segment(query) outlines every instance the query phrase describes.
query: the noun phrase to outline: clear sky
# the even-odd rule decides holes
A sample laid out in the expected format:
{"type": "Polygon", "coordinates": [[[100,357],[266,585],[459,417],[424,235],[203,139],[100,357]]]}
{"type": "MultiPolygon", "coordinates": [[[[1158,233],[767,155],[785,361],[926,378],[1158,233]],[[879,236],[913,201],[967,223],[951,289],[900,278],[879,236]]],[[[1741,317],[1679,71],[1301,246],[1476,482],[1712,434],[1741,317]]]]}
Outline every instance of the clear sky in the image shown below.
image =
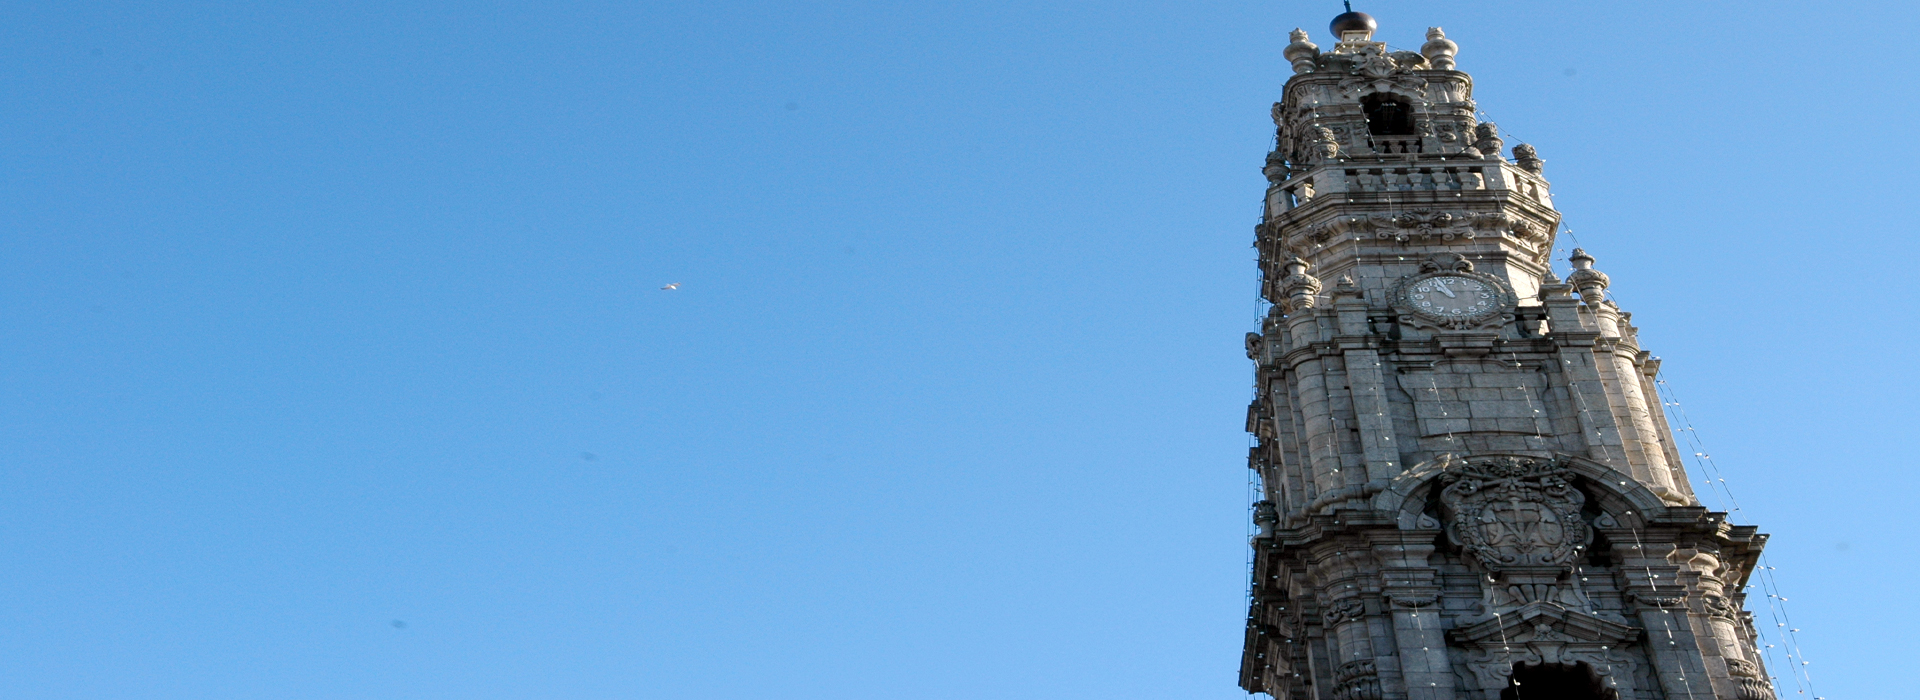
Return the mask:
{"type": "MultiPolygon", "coordinates": [[[[0,20],[0,697],[24,699],[1233,698],[1244,614],[1248,364],[1241,345],[1256,313],[1252,238],[1288,28],[1305,27],[1323,44],[1338,2],[1038,2],[5,3],[0,20]]],[[[1540,152],[1573,236],[1598,258],[1743,505],[1735,521],[1761,524],[1821,697],[1906,696],[1920,622],[1913,532],[1915,397],[1916,8],[1910,3],[1367,3],[1390,44],[1417,48],[1426,26],[1445,26],[1488,114],[1540,152]]]]}

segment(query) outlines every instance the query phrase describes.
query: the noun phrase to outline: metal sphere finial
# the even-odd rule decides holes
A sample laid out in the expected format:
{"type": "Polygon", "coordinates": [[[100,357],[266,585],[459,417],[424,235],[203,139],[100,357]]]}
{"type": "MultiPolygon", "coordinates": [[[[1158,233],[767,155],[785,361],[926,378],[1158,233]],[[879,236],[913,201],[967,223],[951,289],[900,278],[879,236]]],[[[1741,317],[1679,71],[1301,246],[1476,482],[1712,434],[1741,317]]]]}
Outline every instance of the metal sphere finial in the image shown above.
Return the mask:
{"type": "Polygon", "coordinates": [[[1370,38],[1377,29],[1378,25],[1374,18],[1365,13],[1352,11],[1350,3],[1346,3],[1347,11],[1335,17],[1330,24],[1330,29],[1337,40],[1343,39],[1346,32],[1366,32],[1370,38]]]}

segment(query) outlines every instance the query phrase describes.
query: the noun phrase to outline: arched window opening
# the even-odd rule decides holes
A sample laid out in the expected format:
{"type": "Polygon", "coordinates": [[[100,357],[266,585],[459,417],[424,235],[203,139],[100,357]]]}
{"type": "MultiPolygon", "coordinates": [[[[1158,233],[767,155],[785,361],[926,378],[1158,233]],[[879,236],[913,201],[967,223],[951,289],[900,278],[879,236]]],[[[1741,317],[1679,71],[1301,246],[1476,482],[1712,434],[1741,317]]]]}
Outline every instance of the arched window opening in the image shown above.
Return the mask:
{"type": "Polygon", "coordinates": [[[1378,136],[1413,135],[1415,131],[1411,106],[1403,100],[1384,94],[1371,94],[1362,99],[1362,103],[1368,122],[1369,134],[1378,136]]]}
{"type": "Polygon", "coordinates": [[[1607,686],[1590,665],[1583,662],[1566,664],[1537,664],[1515,663],[1507,687],[1500,693],[1500,700],[1619,700],[1618,693],[1607,686]]]}

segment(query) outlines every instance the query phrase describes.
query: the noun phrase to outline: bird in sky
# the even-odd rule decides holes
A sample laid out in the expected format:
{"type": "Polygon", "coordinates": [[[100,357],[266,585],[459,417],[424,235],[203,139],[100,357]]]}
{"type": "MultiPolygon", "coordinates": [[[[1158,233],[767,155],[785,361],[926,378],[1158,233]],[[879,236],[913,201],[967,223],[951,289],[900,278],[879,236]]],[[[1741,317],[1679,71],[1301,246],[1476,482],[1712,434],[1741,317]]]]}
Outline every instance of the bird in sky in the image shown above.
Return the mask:
{"type": "Polygon", "coordinates": [[[669,291],[678,289],[682,283],[676,282],[665,285],[659,289],[669,291]]]}

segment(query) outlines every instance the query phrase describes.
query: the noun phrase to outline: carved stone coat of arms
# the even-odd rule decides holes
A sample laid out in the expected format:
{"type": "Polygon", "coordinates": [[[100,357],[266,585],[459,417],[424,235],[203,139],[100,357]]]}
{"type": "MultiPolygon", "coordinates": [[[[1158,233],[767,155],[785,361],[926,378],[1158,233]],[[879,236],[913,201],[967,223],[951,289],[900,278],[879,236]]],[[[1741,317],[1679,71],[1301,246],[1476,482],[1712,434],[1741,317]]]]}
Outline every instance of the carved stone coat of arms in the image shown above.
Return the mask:
{"type": "Polygon", "coordinates": [[[1447,484],[1440,497],[1448,515],[1448,538],[1478,558],[1491,571],[1520,567],[1553,567],[1571,564],[1591,537],[1589,528],[1579,515],[1585,501],[1584,495],[1570,484],[1571,474],[1564,466],[1552,461],[1502,457],[1451,465],[1441,477],[1447,484]]]}

